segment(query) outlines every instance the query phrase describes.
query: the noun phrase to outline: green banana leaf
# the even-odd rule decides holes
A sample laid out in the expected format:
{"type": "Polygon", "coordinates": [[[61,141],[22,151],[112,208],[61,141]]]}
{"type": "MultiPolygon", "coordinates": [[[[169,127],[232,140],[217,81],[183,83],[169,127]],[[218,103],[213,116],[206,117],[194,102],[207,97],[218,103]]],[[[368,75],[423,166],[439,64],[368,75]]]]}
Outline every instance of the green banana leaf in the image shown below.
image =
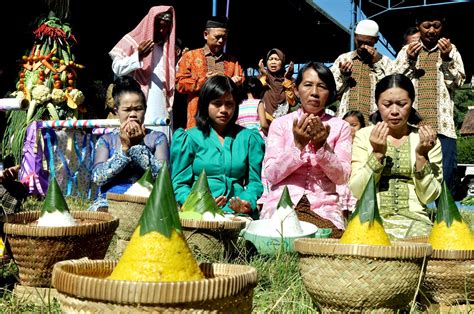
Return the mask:
{"type": "Polygon", "coordinates": [[[182,232],[182,227],[179,219],[176,200],[175,199],[167,163],[164,162],[158,174],[152,191],[148,199],[139,222],[140,228],[140,235],[142,236],[150,232],[155,231],[169,238],[171,237],[172,231],[182,232]]]}
{"type": "Polygon", "coordinates": [[[216,215],[216,214],[225,215],[222,209],[218,207],[216,202],[210,191],[208,183],[207,176],[204,169],[200,175],[197,181],[194,185],[188,197],[185,202],[182,206],[181,211],[193,211],[202,214],[206,212],[210,212],[216,215]]]}
{"type": "Polygon", "coordinates": [[[153,177],[152,173],[151,168],[148,168],[143,175],[137,182],[139,184],[144,187],[148,188],[150,191],[153,187],[153,177]]]}
{"type": "Polygon", "coordinates": [[[50,181],[46,197],[42,207],[41,216],[46,212],[52,213],[56,211],[63,212],[69,212],[69,209],[62,192],[57,181],[55,177],[52,177],[50,181]]]}
{"type": "Polygon", "coordinates": [[[357,202],[355,211],[353,213],[350,218],[351,220],[359,214],[359,219],[361,224],[368,222],[371,227],[376,220],[383,225],[382,220],[380,216],[377,202],[376,189],[376,185],[374,175],[372,174],[367,184],[361,197],[357,202]]]}
{"type": "Polygon", "coordinates": [[[446,184],[444,180],[443,181],[441,193],[438,199],[438,205],[436,217],[436,222],[439,223],[445,220],[447,227],[450,227],[454,219],[462,223],[462,217],[446,184]]]}
{"type": "Polygon", "coordinates": [[[293,208],[294,205],[289,194],[289,191],[286,185],[285,186],[280,199],[277,205],[277,209],[283,207],[288,207],[293,208]]]}

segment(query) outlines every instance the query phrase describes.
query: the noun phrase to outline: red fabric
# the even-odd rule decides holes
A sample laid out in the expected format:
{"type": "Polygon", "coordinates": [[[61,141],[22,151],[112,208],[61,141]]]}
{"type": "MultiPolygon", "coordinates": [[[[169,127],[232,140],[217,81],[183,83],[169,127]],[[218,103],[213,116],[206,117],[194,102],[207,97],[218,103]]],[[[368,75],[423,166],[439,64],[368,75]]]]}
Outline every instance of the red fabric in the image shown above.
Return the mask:
{"type": "MultiPolygon", "coordinates": [[[[165,79],[165,86],[168,97],[172,97],[174,93],[175,83],[175,31],[176,21],[174,8],[170,6],[155,6],[150,9],[148,13],[136,27],[122,38],[110,52],[110,55],[130,56],[136,51],[140,43],[146,40],[153,40],[154,28],[154,22],[156,15],[166,12],[171,12],[173,17],[172,27],[169,37],[165,42],[163,48],[163,57],[166,62],[164,63],[165,79]]],[[[134,71],[133,76],[141,86],[144,93],[147,97],[153,69],[152,63],[153,52],[143,59],[143,66],[141,69],[134,71]]]]}

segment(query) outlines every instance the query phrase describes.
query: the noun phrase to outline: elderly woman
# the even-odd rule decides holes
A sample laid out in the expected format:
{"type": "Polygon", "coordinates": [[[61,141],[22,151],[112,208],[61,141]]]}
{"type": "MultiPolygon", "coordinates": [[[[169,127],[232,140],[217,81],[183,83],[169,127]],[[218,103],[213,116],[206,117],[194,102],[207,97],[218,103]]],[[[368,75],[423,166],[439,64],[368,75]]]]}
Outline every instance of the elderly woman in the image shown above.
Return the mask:
{"type": "Polygon", "coordinates": [[[442,173],[442,156],[440,143],[437,139],[436,132],[428,125],[415,126],[420,122],[420,117],[412,106],[415,96],[415,91],[412,83],[405,75],[395,74],[384,78],[376,84],[375,97],[378,110],[372,117],[372,121],[377,124],[360,130],[356,134],[353,145],[352,164],[352,174],[350,180],[350,187],[355,197],[360,198],[371,175],[374,174],[377,184],[377,194],[379,209],[387,233],[393,238],[402,238],[429,234],[432,225],[426,210],[426,205],[439,197],[441,191],[442,173]]]}
{"type": "Polygon", "coordinates": [[[171,148],[172,181],[177,202],[182,205],[189,195],[202,170],[206,172],[211,192],[217,203],[227,213],[257,217],[256,202],[263,192],[263,186],[260,178],[264,147],[264,142],[257,130],[247,129],[236,124],[240,99],[238,87],[229,77],[217,75],[210,78],[205,82],[200,92],[198,102],[198,112],[196,116],[197,126],[188,130],[178,129],[173,136],[171,148]]]}
{"type": "Polygon", "coordinates": [[[301,102],[301,107],[296,111],[274,120],[270,127],[264,161],[264,172],[271,185],[267,200],[263,206],[261,214],[261,218],[270,218],[273,214],[285,186],[289,189],[291,198],[294,203],[306,204],[307,210],[313,213],[317,224],[322,227],[332,227],[334,236],[339,238],[344,228],[344,221],[341,209],[338,203],[338,195],[336,191],[336,185],[346,183],[350,175],[351,145],[351,132],[349,124],[341,119],[325,114],[325,106],[332,103],[335,98],[335,83],[333,75],[325,65],[315,62],[310,62],[301,68],[295,81],[296,85],[295,91],[301,102]]]}
{"type": "Polygon", "coordinates": [[[169,151],[167,139],[164,133],[156,131],[147,131],[144,126],[144,119],[146,107],[145,97],[138,83],[132,77],[119,77],[115,83],[113,94],[115,105],[115,111],[120,121],[120,128],[99,138],[96,145],[93,172],[92,171],[93,180],[100,188],[100,195],[89,210],[96,210],[102,207],[107,207],[105,196],[107,192],[122,194],[143,175],[146,169],[151,168],[153,176],[156,176],[164,161],[168,161],[169,151]]]}

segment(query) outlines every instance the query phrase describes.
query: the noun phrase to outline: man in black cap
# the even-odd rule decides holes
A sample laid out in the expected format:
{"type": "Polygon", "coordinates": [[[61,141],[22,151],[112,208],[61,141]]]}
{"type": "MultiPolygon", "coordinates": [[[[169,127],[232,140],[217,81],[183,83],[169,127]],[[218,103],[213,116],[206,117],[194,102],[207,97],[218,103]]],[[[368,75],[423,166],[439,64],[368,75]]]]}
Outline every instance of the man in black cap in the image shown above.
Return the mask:
{"type": "Polygon", "coordinates": [[[187,129],[196,126],[195,117],[197,110],[198,93],[208,78],[217,75],[224,75],[232,78],[235,83],[239,85],[243,82],[243,71],[235,57],[234,57],[222,51],[227,41],[228,35],[228,21],[226,17],[213,17],[206,22],[206,27],[204,33],[204,39],[207,41],[203,48],[192,50],[183,55],[179,63],[178,70],[176,74],[176,86],[179,93],[188,94],[187,123],[187,129]]]}

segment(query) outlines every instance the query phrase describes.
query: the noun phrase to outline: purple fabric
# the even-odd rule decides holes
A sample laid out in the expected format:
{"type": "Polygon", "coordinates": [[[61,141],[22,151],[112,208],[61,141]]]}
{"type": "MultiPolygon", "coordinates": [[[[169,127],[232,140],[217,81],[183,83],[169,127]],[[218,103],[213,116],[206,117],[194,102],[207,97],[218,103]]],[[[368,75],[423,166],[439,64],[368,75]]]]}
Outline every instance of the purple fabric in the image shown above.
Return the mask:
{"type": "Polygon", "coordinates": [[[42,162],[43,154],[41,145],[38,144],[36,154],[35,151],[35,146],[37,139],[37,128],[38,130],[37,122],[33,122],[27,127],[23,150],[23,156],[21,166],[19,173],[19,180],[27,187],[29,194],[35,194],[46,195],[48,184],[49,173],[42,168],[42,162]]]}

